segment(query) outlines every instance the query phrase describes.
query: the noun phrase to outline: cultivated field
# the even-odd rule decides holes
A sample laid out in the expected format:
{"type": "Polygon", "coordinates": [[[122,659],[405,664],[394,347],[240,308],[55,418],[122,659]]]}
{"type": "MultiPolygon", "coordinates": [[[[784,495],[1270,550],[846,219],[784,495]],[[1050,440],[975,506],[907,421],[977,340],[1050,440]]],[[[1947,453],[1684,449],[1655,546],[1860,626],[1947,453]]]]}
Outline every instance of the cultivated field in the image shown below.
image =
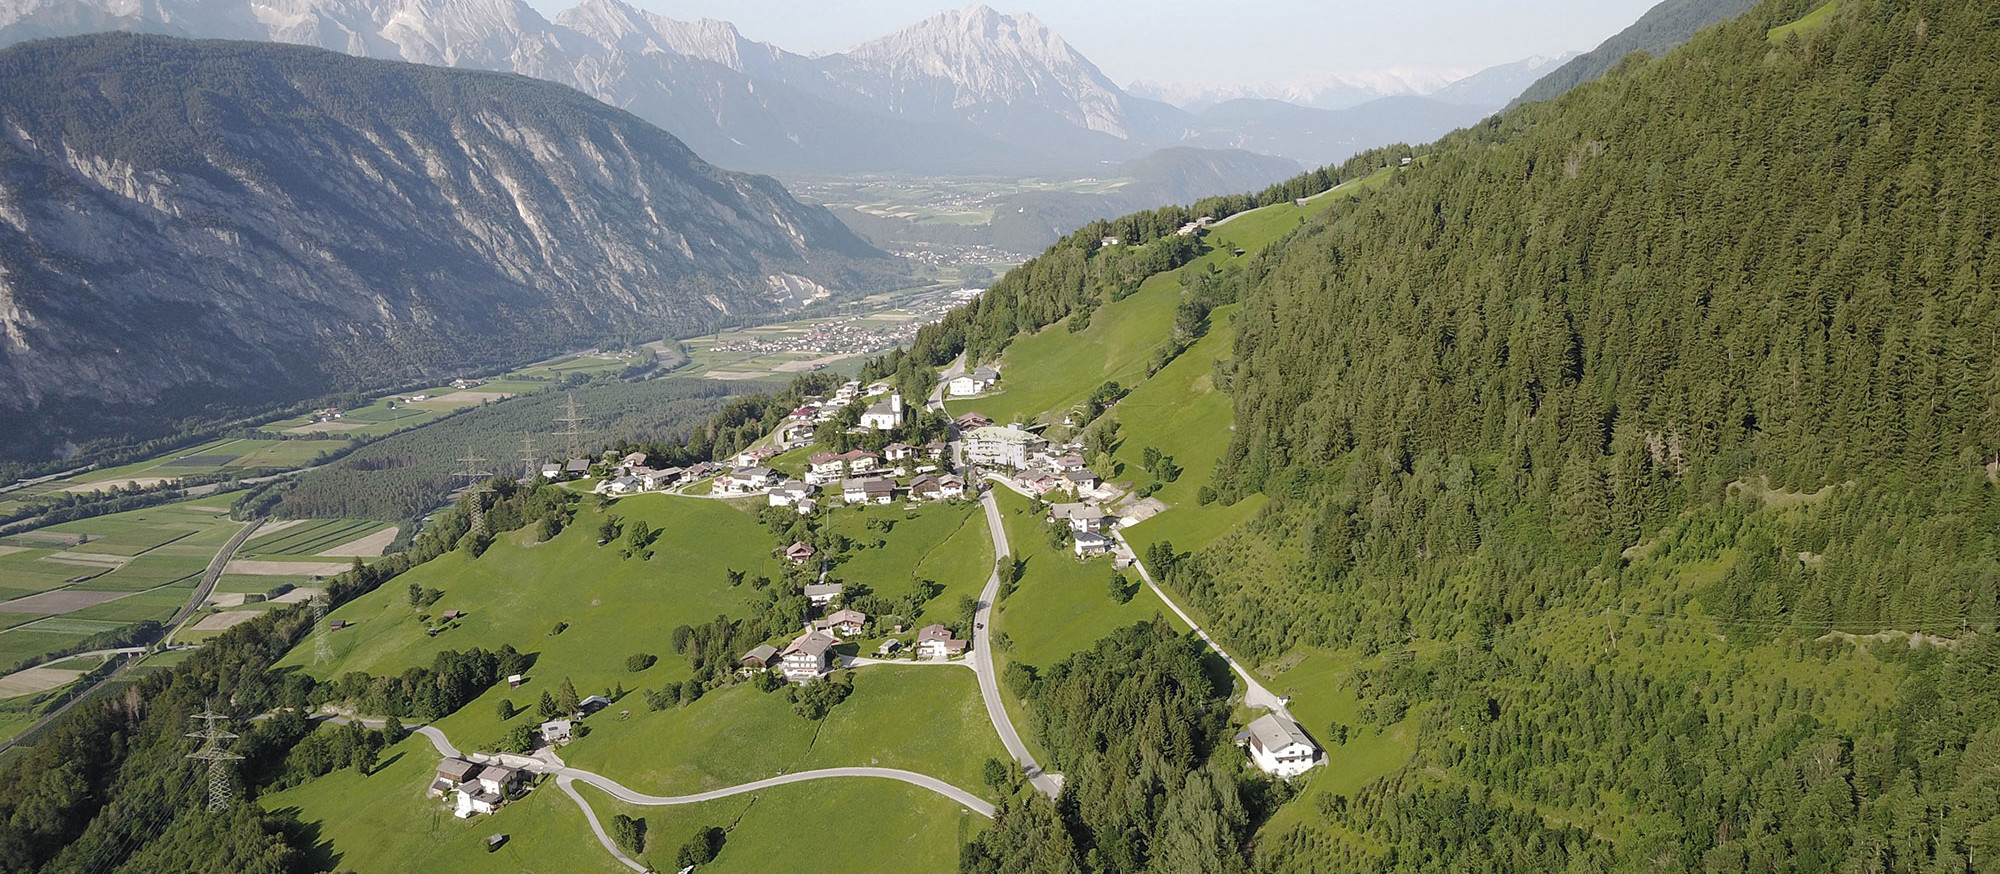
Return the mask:
{"type": "MultiPolygon", "coordinates": [[[[330,555],[329,550],[337,549],[380,531],[389,530],[393,539],[393,528],[382,523],[363,520],[290,520],[279,529],[262,532],[243,546],[242,554],[250,556],[303,556],[330,555]]],[[[379,547],[373,555],[381,555],[379,547]]]]}

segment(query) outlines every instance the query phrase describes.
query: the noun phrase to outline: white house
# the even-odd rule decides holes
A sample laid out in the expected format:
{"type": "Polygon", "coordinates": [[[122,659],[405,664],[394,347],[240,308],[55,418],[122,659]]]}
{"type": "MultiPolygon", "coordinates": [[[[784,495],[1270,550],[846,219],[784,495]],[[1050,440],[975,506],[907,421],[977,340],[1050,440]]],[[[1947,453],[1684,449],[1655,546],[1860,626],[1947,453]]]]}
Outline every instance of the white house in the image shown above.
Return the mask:
{"type": "Polygon", "coordinates": [[[568,719],[557,719],[544,722],[539,727],[541,736],[544,744],[551,747],[569,743],[573,736],[573,721],[568,719]]]}
{"type": "Polygon", "coordinates": [[[890,392],[886,399],[871,404],[860,418],[859,424],[862,428],[883,431],[892,430],[902,424],[904,411],[902,399],[899,393],[890,392]]]}
{"type": "Polygon", "coordinates": [[[1268,713],[1255,720],[1235,736],[1235,742],[1248,751],[1254,765],[1264,772],[1288,779],[1325,762],[1321,750],[1296,722],[1274,713],[1268,713]]]}
{"type": "Polygon", "coordinates": [[[1100,478],[1092,471],[1087,468],[1074,468],[1063,471],[1063,478],[1082,496],[1096,491],[1101,484],[1100,478]]]}
{"type": "Polygon", "coordinates": [[[458,795],[455,807],[455,817],[467,818],[475,814],[492,814],[504,801],[508,791],[518,779],[520,772],[500,765],[487,765],[479,771],[476,777],[461,784],[458,788],[458,795]]]}
{"type": "Polygon", "coordinates": [[[883,456],[887,461],[901,461],[914,458],[917,453],[917,448],[900,442],[893,442],[884,447],[883,456]]]}
{"type": "Polygon", "coordinates": [[[621,476],[602,484],[603,489],[608,493],[621,495],[636,492],[642,490],[642,484],[639,478],[627,475],[621,476]]]}
{"type": "Polygon", "coordinates": [[[1078,557],[1082,558],[1109,553],[1115,545],[1113,539],[1103,535],[1085,531],[1079,531],[1074,536],[1074,548],[1078,557]]]}
{"type": "Polygon", "coordinates": [[[756,466],[741,468],[732,472],[729,485],[731,489],[739,491],[752,491],[767,488],[774,484],[781,475],[769,467],[756,466]]]}
{"type": "Polygon", "coordinates": [[[976,465],[993,465],[1019,468],[1027,466],[1034,452],[1046,445],[1046,440],[1032,433],[1012,427],[987,426],[975,429],[967,436],[965,446],[966,461],[976,465]]]}
{"type": "Polygon", "coordinates": [[[871,477],[858,479],[849,479],[842,482],[843,499],[849,504],[866,503],[887,504],[893,502],[896,485],[894,481],[882,478],[871,477]]]}
{"type": "Polygon", "coordinates": [[[810,456],[808,462],[807,481],[814,484],[823,484],[840,480],[846,469],[846,459],[844,455],[824,452],[810,456]]]}
{"type": "Polygon", "coordinates": [[[645,467],[649,457],[644,453],[635,451],[623,457],[620,461],[619,466],[627,468],[645,467]]]}
{"type": "Polygon", "coordinates": [[[562,476],[563,468],[561,464],[551,462],[541,466],[541,474],[544,478],[552,480],[558,479],[562,476]]]}
{"type": "Polygon", "coordinates": [[[948,500],[955,500],[964,496],[966,485],[963,479],[955,475],[948,474],[938,478],[939,497],[948,500]]]}
{"type": "Polygon", "coordinates": [[[794,481],[781,484],[771,489],[768,496],[770,506],[795,506],[798,501],[809,498],[815,492],[815,487],[807,483],[794,481]]]}
{"type": "Polygon", "coordinates": [[[819,631],[811,631],[793,640],[781,653],[782,671],[788,679],[801,682],[809,681],[824,675],[830,668],[833,646],[838,642],[833,636],[819,631]]]}
{"type": "Polygon", "coordinates": [[[940,624],[934,624],[919,630],[915,649],[917,658],[939,660],[963,653],[968,645],[967,641],[952,638],[950,631],[940,624]]]}
{"type": "Polygon", "coordinates": [[[992,390],[999,380],[999,372],[989,367],[980,367],[970,373],[957,376],[947,383],[947,391],[954,396],[970,396],[992,390]]]}
{"type": "Polygon", "coordinates": [[[1102,534],[1108,526],[1106,512],[1084,503],[1060,503],[1052,506],[1050,512],[1051,519],[1068,521],[1074,532],[1102,534]]]}
{"type": "Polygon", "coordinates": [[[817,607],[824,607],[829,605],[842,594],[844,588],[843,584],[837,583],[807,584],[803,590],[811,605],[817,607]]]}

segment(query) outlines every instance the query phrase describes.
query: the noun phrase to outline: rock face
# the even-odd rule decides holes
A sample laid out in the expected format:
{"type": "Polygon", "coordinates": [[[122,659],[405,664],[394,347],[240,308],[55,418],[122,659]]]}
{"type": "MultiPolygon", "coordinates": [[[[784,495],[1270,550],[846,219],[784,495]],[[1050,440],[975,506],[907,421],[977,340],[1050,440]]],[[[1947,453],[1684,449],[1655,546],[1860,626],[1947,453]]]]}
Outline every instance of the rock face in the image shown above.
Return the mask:
{"type": "Polygon", "coordinates": [[[704,158],[729,167],[788,172],[1012,173],[1078,169],[1102,160],[1125,160],[1178,142],[1187,120],[1180,109],[1127,95],[1040,22],[1028,15],[1004,16],[982,6],[945,13],[849,53],[810,58],[743,38],[730,23],[709,20],[682,22],[643,12],[619,0],[587,0],[549,20],[519,0],[53,0],[0,0],[0,43],[113,30],[304,44],[358,56],[512,72],[566,84],[672,131],[704,158]]]}
{"type": "Polygon", "coordinates": [[[20,458],[62,442],[137,429],[211,405],[234,408],[301,399],[328,390],[385,385],[551,353],[608,335],[696,331],[740,315],[779,311],[805,287],[855,287],[860,272],[887,270],[887,260],[821,209],[798,204],[772,179],[722,171],[705,163],[671,135],[572,90],[517,76],[364,60],[303,47],[107,34],[24,44],[0,53],[0,457],[20,458]]]}

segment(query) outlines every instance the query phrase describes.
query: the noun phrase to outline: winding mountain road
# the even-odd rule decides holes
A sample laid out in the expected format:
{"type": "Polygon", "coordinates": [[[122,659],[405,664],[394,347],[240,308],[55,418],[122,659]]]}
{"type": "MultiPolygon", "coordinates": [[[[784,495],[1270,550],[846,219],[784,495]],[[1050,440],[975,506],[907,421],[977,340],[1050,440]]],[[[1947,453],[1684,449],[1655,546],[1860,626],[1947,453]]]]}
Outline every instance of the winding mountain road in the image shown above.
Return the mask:
{"type": "MultiPolygon", "coordinates": [[[[1270,691],[1225,650],[1182,609],[1154,580],[1141,562],[1134,557],[1131,566],[1137,569],[1145,585],[1158,597],[1224,661],[1244,684],[1244,702],[1246,706],[1265,709],[1289,719],[1293,718],[1286,707],[1284,699],[1270,691]]],[[[1132,555],[1133,551],[1121,533],[1114,529],[1112,535],[1126,554],[1132,555]]]]}
{"type": "MultiPolygon", "coordinates": [[[[466,754],[457,749],[441,729],[426,724],[412,730],[426,738],[440,755],[477,762],[498,761],[506,765],[553,776],[558,787],[581,807],[592,829],[604,848],[633,871],[648,871],[645,866],[626,855],[606,833],[590,805],[573,787],[578,781],[602,790],[619,801],[642,806],[668,806],[705,802],[786,785],[826,779],[861,778],[889,779],[932,791],[989,819],[995,815],[994,805],[965,790],[937,778],[905,770],[876,767],[835,767],[785,774],[718,789],[685,795],[661,796],[639,792],[594,772],[558,764],[545,759],[511,755],[466,754]]],[[[380,721],[359,719],[363,725],[378,726],[380,721]]],[[[349,718],[337,716],[330,721],[345,722],[349,718]]]]}
{"type": "Polygon", "coordinates": [[[988,489],[981,497],[996,555],[995,566],[979,599],[974,624],[972,659],[988,714],[1007,751],[1020,765],[1035,788],[1052,798],[1059,793],[1062,783],[1061,775],[1044,772],[1013,727],[997,685],[997,676],[991,652],[991,631],[992,609],[998,597],[1000,585],[999,569],[1001,561],[1010,557],[1011,553],[997,503],[988,489]]]}

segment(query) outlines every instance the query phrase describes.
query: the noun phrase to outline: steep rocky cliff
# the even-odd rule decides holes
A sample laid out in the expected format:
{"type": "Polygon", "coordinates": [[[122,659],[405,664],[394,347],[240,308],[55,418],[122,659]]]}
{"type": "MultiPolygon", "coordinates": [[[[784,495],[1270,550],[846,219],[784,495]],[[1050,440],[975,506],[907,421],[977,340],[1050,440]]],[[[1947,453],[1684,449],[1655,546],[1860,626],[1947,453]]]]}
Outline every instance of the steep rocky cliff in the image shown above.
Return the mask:
{"type": "Polygon", "coordinates": [[[886,260],[821,209],[796,203],[774,180],[714,169],[666,132],[564,87],[517,76],[365,60],[302,47],[109,34],[23,44],[0,53],[0,457],[19,458],[73,440],[149,427],[211,407],[240,408],[509,362],[617,333],[685,331],[783,308],[788,273],[834,288],[852,287],[886,260]]]}

